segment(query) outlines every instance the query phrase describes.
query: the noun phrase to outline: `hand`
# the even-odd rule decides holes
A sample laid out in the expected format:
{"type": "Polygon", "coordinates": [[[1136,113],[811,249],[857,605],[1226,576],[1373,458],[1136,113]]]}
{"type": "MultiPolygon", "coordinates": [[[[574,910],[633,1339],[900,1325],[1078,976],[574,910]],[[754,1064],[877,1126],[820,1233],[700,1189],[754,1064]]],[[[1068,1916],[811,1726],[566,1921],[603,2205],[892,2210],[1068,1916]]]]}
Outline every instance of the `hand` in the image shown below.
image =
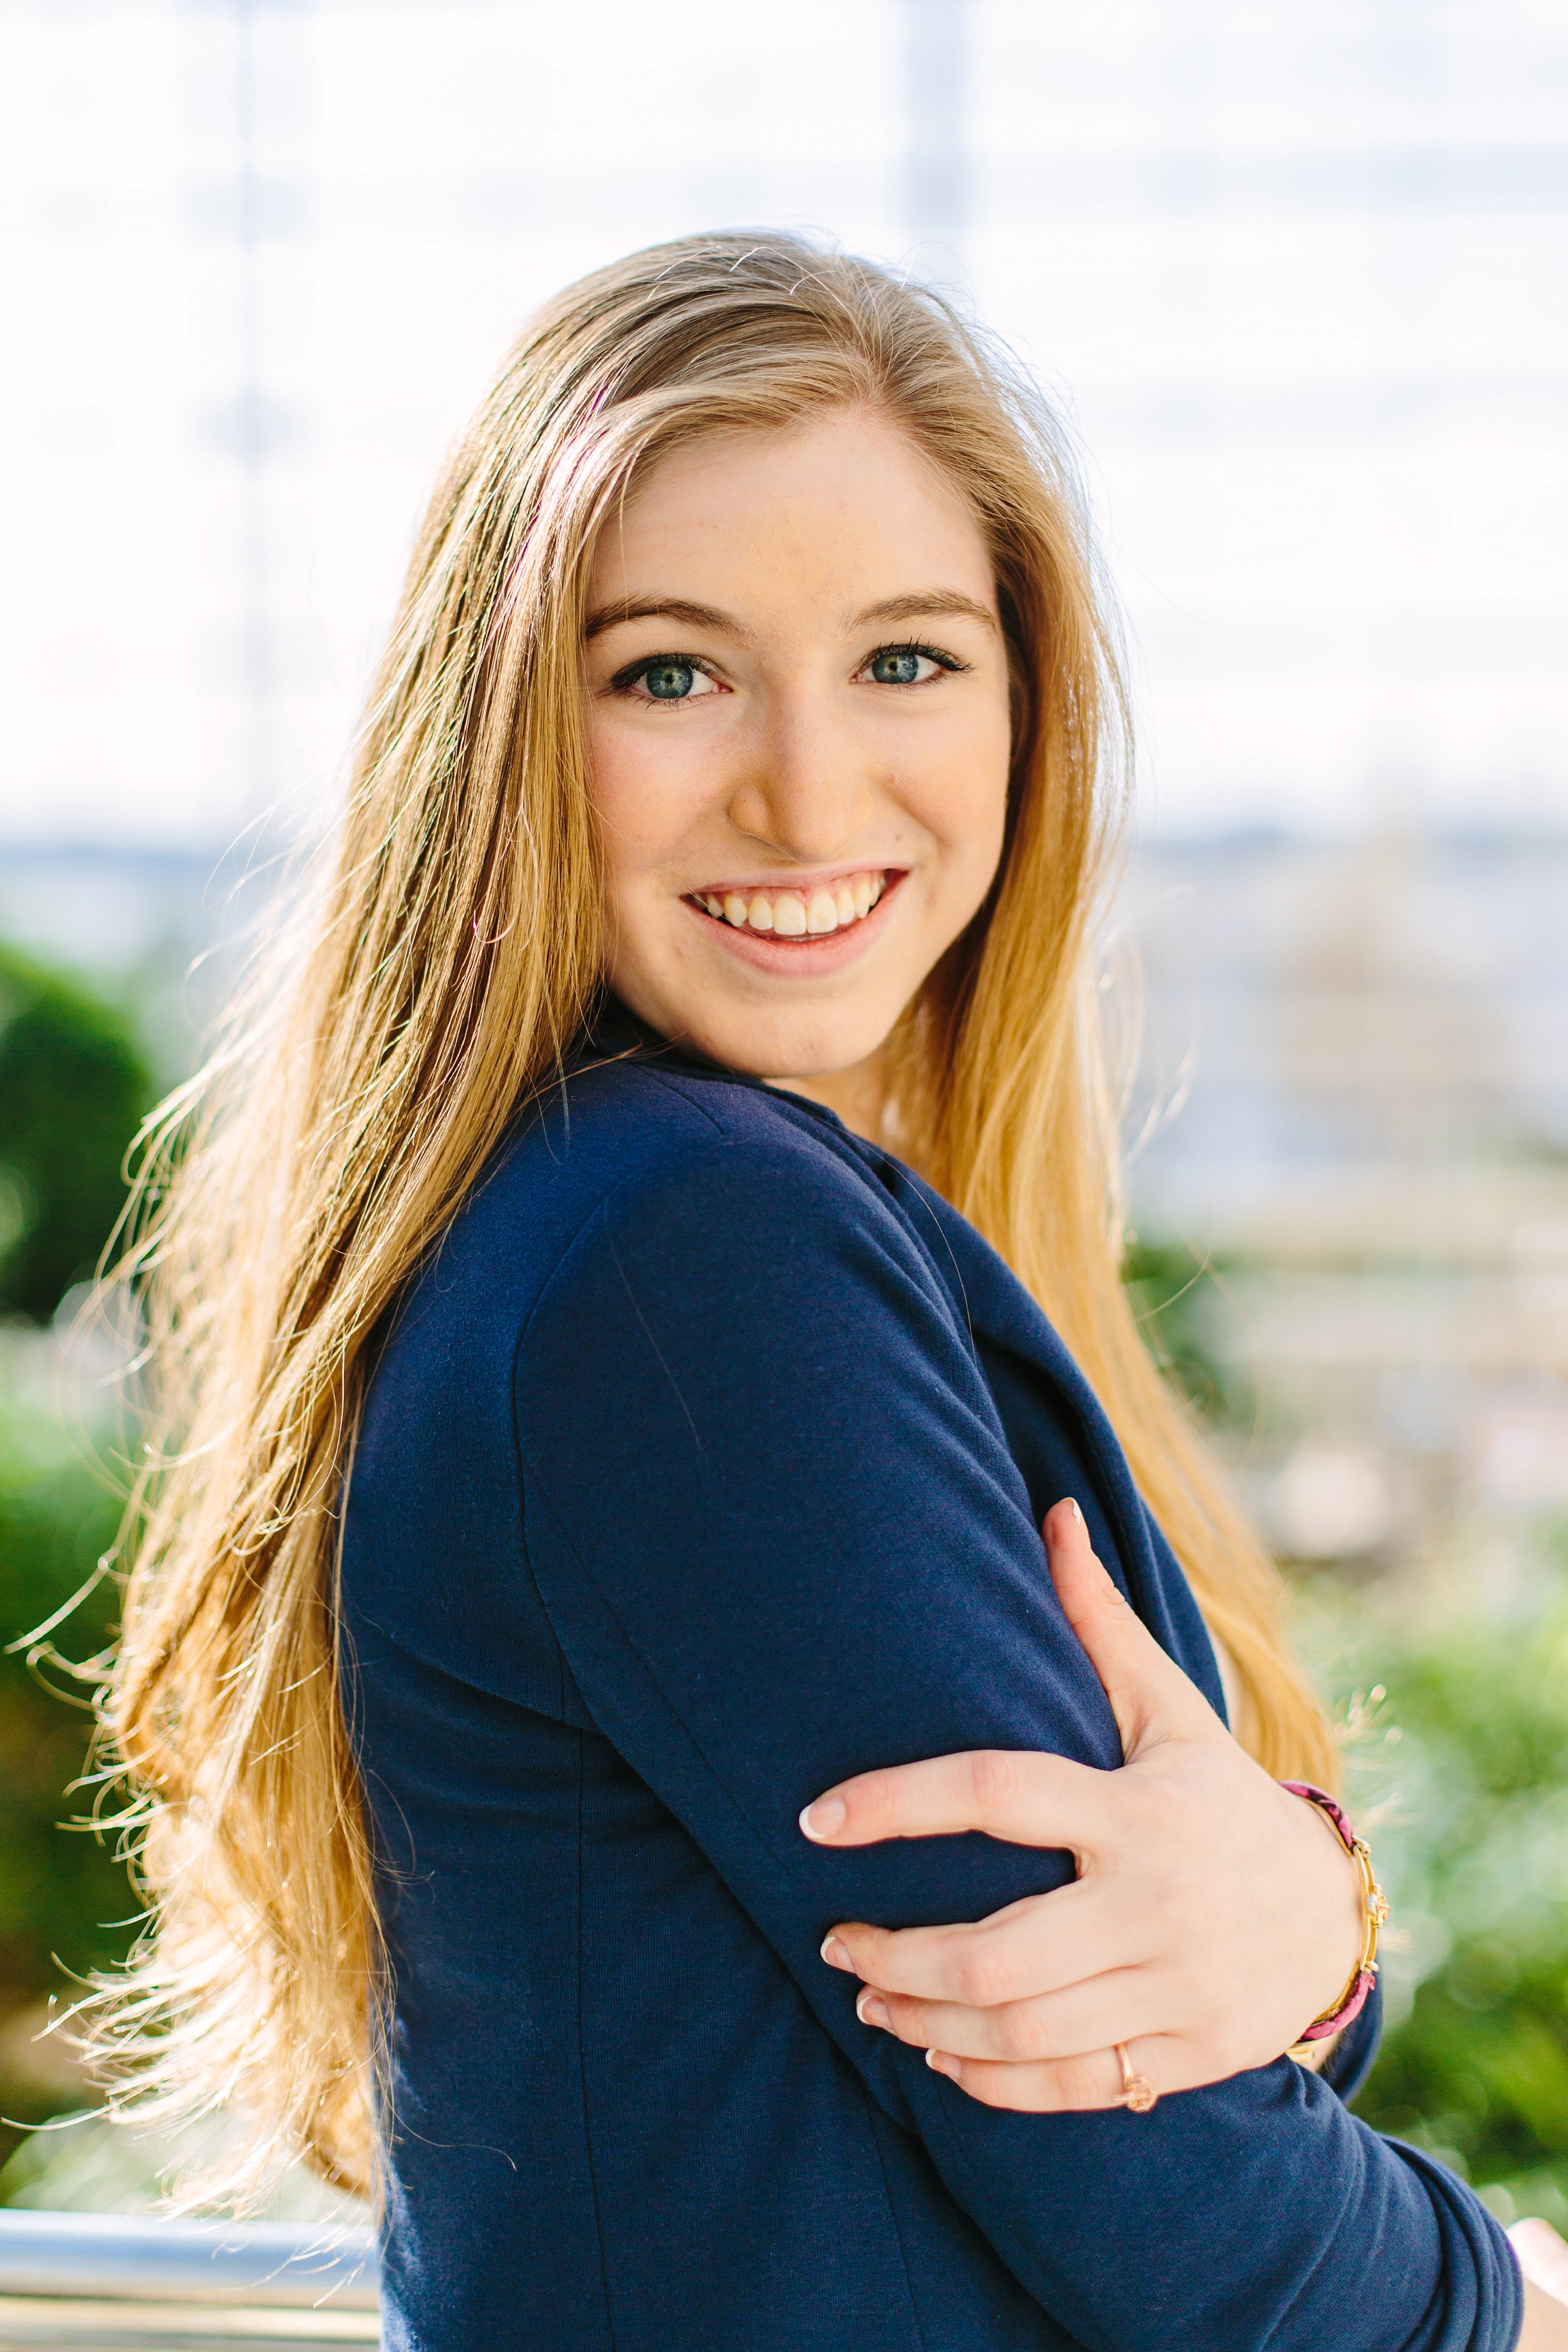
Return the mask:
{"type": "Polygon", "coordinates": [[[1125,1765],[1107,1773],[1043,1752],[977,1751],[865,1773],[824,1792],[800,1817],[806,1835],[834,1847],[977,1831],[1013,1843],[1072,1852],[1076,1883],[1017,1903],[977,1923],[895,1931],[849,1922],[831,1931],[823,1958],[862,1978],[861,2020],[928,2053],[928,2062],[981,2103],[1029,2112],[1106,2106],[1121,2100],[1120,2042],[1159,2094],[1197,2086],[1278,2058],[1342,1993],[1362,1947],[1362,1895],[1357,1870],[1320,1811],[1285,1791],[1248,1758],[1188,1678],[1161,1650],[1093,1555],[1077,1504],[1063,1501],[1045,1519],[1047,1554],[1059,1599],[1109,1696],[1122,1736],[1125,1765]]]}

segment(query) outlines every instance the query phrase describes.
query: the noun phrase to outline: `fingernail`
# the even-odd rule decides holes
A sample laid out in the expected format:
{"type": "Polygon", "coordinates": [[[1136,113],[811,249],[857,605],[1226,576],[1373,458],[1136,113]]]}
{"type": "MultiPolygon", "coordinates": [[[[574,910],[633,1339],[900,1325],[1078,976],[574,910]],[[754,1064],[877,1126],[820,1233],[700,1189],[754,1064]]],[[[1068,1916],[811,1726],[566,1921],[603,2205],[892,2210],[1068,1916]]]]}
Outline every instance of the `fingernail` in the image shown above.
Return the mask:
{"type": "Polygon", "coordinates": [[[834,1834],[841,1828],[847,1816],[847,1806],[841,1798],[829,1796],[818,1800],[805,1808],[799,1817],[799,1826],[808,1838],[820,1841],[834,1834]]]}
{"type": "Polygon", "coordinates": [[[857,2014],[862,2024],[891,2031],[891,2020],[884,2002],[878,1994],[867,1988],[858,1998],[856,2004],[857,2014]]]}
{"type": "Polygon", "coordinates": [[[846,1970],[852,1969],[852,1958],[848,1948],[837,1936],[830,1934],[825,1939],[821,1948],[821,1957],[829,1966],[846,1970]]]}
{"type": "Polygon", "coordinates": [[[1074,1518],[1082,1528],[1085,1525],[1083,1515],[1075,1498],[1069,1498],[1071,1510],[1074,1518]]]}
{"type": "Polygon", "coordinates": [[[958,2062],[945,2053],[933,2049],[928,2049],[925,2054],[925,2063],[932,2070],[951,2079],[957,2080],[959,2072],[958,2062]]]}

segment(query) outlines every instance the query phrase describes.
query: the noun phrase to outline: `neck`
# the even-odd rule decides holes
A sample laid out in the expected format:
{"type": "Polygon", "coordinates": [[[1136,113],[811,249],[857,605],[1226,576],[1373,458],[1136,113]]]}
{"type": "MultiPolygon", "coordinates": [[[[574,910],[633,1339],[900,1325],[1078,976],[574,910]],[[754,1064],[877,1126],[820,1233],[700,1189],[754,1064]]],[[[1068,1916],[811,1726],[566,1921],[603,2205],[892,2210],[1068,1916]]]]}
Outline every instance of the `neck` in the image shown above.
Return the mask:
{"type": "Polygon", "coordinates": [[[881,1142],[886,1095],[886,1067],[881,1049],[848,1069],[799,1077],[779,1077],[767,1082],[832,1109],[851,1131],[873,1143],[881,1142]]]}

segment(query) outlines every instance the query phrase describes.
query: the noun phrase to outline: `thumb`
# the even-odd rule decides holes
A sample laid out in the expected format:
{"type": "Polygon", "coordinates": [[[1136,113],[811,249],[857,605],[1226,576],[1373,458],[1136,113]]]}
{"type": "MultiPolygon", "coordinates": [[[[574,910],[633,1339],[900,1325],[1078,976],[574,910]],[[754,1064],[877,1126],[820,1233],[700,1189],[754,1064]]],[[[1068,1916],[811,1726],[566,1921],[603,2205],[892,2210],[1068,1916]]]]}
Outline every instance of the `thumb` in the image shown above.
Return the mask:
{"type": "Polygon", "coordinates": [[[1055,1505],[1042,1524],[1048,1559],[1058,1598],[1113,1706],[1126,1759],[1161,1739],[1200,1736],[1223,1729],[1203,1695],[1155,1641],[1093,1552],[1083,1517],[1075,1500],[1068,1499],[1055,1505]]]}

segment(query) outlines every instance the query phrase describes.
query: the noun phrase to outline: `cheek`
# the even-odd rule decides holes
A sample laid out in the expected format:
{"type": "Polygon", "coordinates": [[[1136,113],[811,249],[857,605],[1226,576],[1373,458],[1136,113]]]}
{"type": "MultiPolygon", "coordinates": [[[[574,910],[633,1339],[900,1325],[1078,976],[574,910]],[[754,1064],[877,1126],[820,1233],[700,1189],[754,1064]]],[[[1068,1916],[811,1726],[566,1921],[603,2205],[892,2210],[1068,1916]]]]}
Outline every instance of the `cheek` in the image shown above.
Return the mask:
{"type": "Polygon", "coordinates": [[[681,757],[678,747],[652,740],[644,730],[617,726],[612,719],[591,719],[588,733],[591,803],[600,835],[607,883],[612,892],[631,886],[675,850],[701,807],[704,796],[696,762],[681,757]]]}
{"type": "Polygon", "coordinates": [[[1005,713],[957,734],[916,782],[921,820],[944,846],[956,869],[968,880],[981,870],[988,884],[1001,852],[1005,835],[1011,750],[1010,728],[1005,713]]]}

